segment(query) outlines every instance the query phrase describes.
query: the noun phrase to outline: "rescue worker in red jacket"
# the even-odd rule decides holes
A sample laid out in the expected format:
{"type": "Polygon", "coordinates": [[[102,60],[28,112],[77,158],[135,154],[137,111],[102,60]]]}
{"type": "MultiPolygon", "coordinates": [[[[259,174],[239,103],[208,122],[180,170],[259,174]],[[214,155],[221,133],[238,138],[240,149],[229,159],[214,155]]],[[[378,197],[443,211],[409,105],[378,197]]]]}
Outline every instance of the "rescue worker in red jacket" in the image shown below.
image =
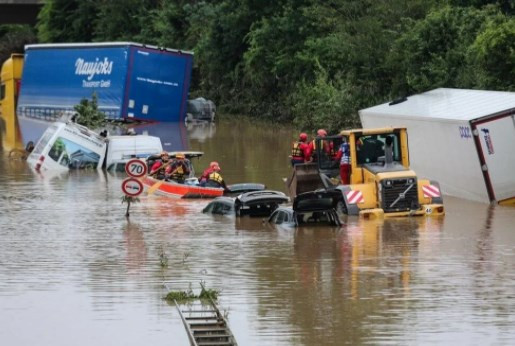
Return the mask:
{"type": "Polygon", "coordinates": [[[297,164],[301,164],[310,161],[310,155],[309,146],[307,143],[307,139],[308,137],[306,133],[300,133],[298,142],[293,142],[292,146],[291,157],[291,163],[293,167],[297,164]]]}
{"type": "Polygon", "coordinates": [[[174,160],[172,162],[165,170],[165,179],[173,180],[179,183],[184,183],[185,179],[189,176],[190,172],[190,167],[191,165],[183,153],[177,153],[174,160]]]}
{"type": "Polygon", "coordinates": [[[210,174],[216,171],[220,171],[220,167],[218,163],[219,162],[214,161],[210,163],[209,167],[204,170],[203,173],[199,179],[199,183],[201,186],[205,186],[205,184],[206,184],[210,174]]]}
{"type": "Polygon", "coordinates": [[[226,183],[220,173],[221,169],[217,162],[211,162],[210,167],[206,169],[201,177],[200,181],[200,185],[207,187],[224,188],[226,191],[227,189],[226,183]]]}
{"type": "MultiPolygon", "coordinates": [[[[328,142],[324,140],[320,140],[323,147],[323,150],[331,160],[335,157],[335,153],[333,149],[333,144],[332,142],[328,142]]],[[[313,161],[317,161],[316,142],[316,138],[309,143],[309,150],[312,160],[313,161]]],[[[317,132],[317,137],[323,138],[327,136],[327,133],[325,129],[319,129],[317,132]]]]}
{"type": "Polygon", "coordinates": [[[155,161],[150,170],[149,176],[154,176],[155,174],[156,179],[160,179],[161,180],[165,178],[165,168],[167,168],[168,167],[163,167],[164,165],[168,166],[170,164],[168,152],[164,151],[160,153],[160,159],[155,161]]]}

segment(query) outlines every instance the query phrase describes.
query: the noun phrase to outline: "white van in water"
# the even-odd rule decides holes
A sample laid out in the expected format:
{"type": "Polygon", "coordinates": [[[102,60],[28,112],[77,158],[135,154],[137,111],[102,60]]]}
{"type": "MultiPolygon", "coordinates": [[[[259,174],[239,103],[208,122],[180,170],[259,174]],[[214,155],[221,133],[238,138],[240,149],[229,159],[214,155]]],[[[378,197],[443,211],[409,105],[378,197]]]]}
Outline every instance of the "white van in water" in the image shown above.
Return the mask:
{"type": "Polygon", "coordinates": [[[163,150],[162,144],[159,137],[144,135],[126,135],[122,136],[112,136],[108,137],[107,153],[105,166],[108,171],[115,172],[125,172],[125,165],[128,160],[134,158],[140,158],[145,159],[150,156],[155,155],[159,155],[163,150]]]}
{"type": "Polygon", "coordinates": [[[71,169],[100,169],[104,167],[113,171],[124,171],[126,162],[132,158],[145,158],[152,155],[157,155],[163,150],[160,138],[152,136],[140,135],[103,137],[83,126],[74,123],[55,122],[44,133],[27,159],[29,166],[39,171],[67,171],[71,169]]]}
{"type": "Polygon", "coordinates": [[[87,128],[74,123],[55,122],[46,130],[27,159],[29,166],[37,170],[66,171],[70,169],[101,169],[104,161],[106,150],[106,144],[105,139],[87,128]]]}

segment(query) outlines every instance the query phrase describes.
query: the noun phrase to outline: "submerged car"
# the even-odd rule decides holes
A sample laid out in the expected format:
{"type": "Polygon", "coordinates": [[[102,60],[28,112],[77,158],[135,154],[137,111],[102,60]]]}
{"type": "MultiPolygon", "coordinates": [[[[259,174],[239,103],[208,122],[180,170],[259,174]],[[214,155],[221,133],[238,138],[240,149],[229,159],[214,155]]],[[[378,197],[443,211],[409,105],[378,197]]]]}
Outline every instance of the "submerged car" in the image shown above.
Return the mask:
{"type": "Polygon", "coordinates": [[[213,200],[203,209],[202,213],[207,213],[221,215],[234,215],[235,213],[234,203],[235,199],[230,197],[226,197],[222,196],[223,197],[217,197],[213,200]]]}
{"type": "Polygon", "coordinates": [[[297,226],[311,224],[322,224],[334,226],[340,226],[342,223],[336,211],[338,205],[341,201],[342,197],[340,192],[336,190],[316,190],[318,191],[307,192],[297,195],[294,200],[292,208],[282,207],[277,208],[270,216],[267,221],[272,224],[284,224],[293,226],[297,226]]]}
{"type": "Polygon", "coordinates": [[[187,113],[185,118],[185,122],[206,121],[213,122],[215,119],[216,107],[213,101],[200,97],[195,99],[187,101],[187,113]]]}
{"type": "Polygon", "coordinates": [[[285,203],[289,201],[288,197],[282,192],[267,190],[255,191],[244,193],[235,198],[227,197],[217,197],[206,206],[203,210],[204,213],[218,214],[223,215],[233,215],[242,216],[246,215],[253,216],[269,216],[274,210],[278,208],[280,204],[285,203]]]}

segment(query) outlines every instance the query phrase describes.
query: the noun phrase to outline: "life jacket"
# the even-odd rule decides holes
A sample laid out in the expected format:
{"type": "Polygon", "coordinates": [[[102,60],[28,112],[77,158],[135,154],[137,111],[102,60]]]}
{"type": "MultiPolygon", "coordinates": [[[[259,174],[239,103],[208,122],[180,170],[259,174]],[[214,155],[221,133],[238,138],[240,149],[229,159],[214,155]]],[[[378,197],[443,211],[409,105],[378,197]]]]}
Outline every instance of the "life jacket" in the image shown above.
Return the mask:
{"type": "Polygon", "coordinates": [[[204,171],[199,180],[200,182],[204,182],[208,180],[209,179],[209,175],[214,171],[212,167],[210,167],[205,170],[204,171]]]}
{"type": "Polygon", "coordinates": [[[223,179],[221,175],[217,172],[211,172],[208,177],[208,181],[212,181],[217,183],[221,185],[223,185],[223,179]]]}
{"type": "Polygon", "coordinates": [[[173,172],[170,177],[173,180],[184,180],[185,174],[186,174],[185,167],[185,163],[181,162],[177,162],[173,164],[172,164],[170,170],[171,168],[171,172],[173,172]]]}
{"type": "Polygon", "coordinates": [[[300,147],[303,142],[293,142],[292,146],[291,155],[294,159],[295,157],[299,158],[303,158],[304,157],[304,153],[302,149],[300,147]]]}

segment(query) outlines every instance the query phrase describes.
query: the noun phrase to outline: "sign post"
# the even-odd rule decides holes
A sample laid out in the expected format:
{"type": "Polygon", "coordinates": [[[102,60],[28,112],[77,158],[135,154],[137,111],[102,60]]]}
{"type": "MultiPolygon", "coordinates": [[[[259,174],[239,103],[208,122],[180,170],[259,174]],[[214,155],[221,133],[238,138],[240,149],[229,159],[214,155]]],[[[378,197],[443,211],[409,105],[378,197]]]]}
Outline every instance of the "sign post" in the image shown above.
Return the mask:
{"type": "Polygon", "coordinates": [[[139,179],[145,176],[147,172],[147,166],[145,162],[141,160],[137,159],[131,159],[126,163],[125,170],[129,178],[126,178],[122,183],[121,188],[125,195],[123,198],[123,202],[127,202],[126,218],[129,217],[129,211],[131,202],[137,202],[140,200],[136,197],[142,193],[144,189],[143,185],[139,179]]]}

